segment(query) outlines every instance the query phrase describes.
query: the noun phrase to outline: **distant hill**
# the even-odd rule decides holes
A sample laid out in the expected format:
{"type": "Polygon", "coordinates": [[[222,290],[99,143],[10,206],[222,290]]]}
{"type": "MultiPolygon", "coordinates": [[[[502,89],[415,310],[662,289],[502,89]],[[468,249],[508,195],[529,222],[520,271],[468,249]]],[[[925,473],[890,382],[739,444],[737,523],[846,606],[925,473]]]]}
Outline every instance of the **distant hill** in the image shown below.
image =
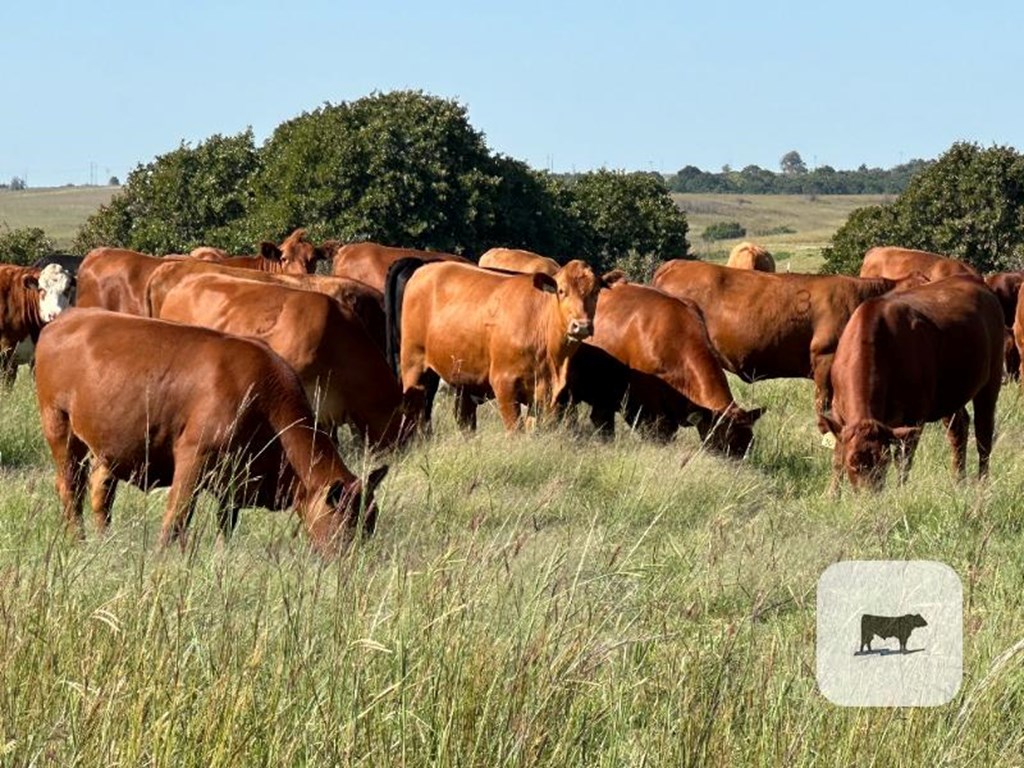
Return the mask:
{"type": "Polygon", "coordinates": [[[0,189],[0,226],[5,224],[13,229],[24,227],[39,227],[55,240],[60,248],[68,248],[80,225],[102,205],[108,203],[121,187],[113,186],[68,186],[52,188],[30,188],[18,191],[0,189]]]}

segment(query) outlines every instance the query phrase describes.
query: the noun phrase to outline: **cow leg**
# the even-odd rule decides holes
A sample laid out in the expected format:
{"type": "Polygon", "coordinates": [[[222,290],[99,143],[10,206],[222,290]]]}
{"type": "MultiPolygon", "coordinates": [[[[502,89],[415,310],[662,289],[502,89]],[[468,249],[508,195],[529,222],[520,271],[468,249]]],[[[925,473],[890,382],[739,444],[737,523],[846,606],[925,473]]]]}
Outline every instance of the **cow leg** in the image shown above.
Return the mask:
{"type": "Polygon", "coordinates": [[[0,351],[0,385],[4,390],[9,391],[13,388],[16,380],[17,370],[17,365],[14,346],[4,346],[0,351]]]}
{"type": "Polygon", "coordinates": [[[194,510],[203,463],[202,458],[194,449],[175,448],[175,468],[161,530],[161,548],[165,548],[176,540],[184,551],[186,545],[185,534],[194,510]]]}
{"type": "Polygon", "coordinates": [[[49,445],[56,469],[56,490],[61,501],[67,529],[79,538],[85,537],[82,522],[82,511],[84,500],[86,463],[88,456],[88,447],[71,430],[68,414],[56,409],[44,409],[40,415],[44,434],[49,445]]]}
{"type": "Polygon", "coordinates": [[[916,450],[920,440],[920,432],[915,431],[912,436],[904,440],[898,442],[893,448],[896,463],[898,471],[898,481],[901,486],[907,482],[916,450]]]}
{"type": "Polygon", "coordinates": [[[823,434],[828,433],[828,428],[821,415],[830,410],[833,395],[830,375],[834,354],[818,354],[812,353],[811,369],[815,388],[815,411],[817,416],[819,431],[823,434]]]}
{"type": "Polygon", "coordinates": [[[943,423],[946,428],[947,438],[953,451],[952,468],[958,480],[964,479],[966,472],[966,453],[970,422],[970,418],[965,408],[961,408],[950,417],[943,418],[943,423]]]}
{"type": "Polygon", "coordinates": [[[117,480],[111,473],[108,467],[97,459],[93,460],[90,478],[90,497],[94,520],[98,531],[103,534],[107,531],[111,518],[111,513],[117,484],[117,480]]]}
{"type": "Polygon", "coordinates": [[[507,431],[514,431],[518,428],[520,420],[520,408],[516,393],[515,380],[509,376],[492,379],[492,384],[501,417],[507,431]]]}
{"type": "Polygon", "coordinates": [[[975,425],[974,429],[979,459],[979,478],[984,478],[988,476],[989,461],[993,443],[996,404],[999,393],[1000,382],[997,381],[994,385],[987,386],[973,399],[973,405],[975,425]]]}
{"type": "Polygon", "coordinates": [[[471,395],[463,388],[458,388],[456,394],[456,420],[459,427],[465,431],[475,431],[477,428],[477,407],[471,395]]]}

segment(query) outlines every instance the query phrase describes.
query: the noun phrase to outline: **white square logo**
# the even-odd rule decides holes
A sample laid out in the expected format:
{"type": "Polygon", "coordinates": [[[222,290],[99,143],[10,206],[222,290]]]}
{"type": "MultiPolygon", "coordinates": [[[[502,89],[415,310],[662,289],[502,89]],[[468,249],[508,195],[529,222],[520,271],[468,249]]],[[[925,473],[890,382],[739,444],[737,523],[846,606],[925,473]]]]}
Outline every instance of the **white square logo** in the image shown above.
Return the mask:
{"type": "Polygon", "coordinates": [[[939,706],[952,700],[962,681],[962,586],[958,575],[947,565],[932,561],[844,561],[832,565],[820,576],[817,593],[817,630],[816,675],[821,694],[839,706],[939,706]]]}

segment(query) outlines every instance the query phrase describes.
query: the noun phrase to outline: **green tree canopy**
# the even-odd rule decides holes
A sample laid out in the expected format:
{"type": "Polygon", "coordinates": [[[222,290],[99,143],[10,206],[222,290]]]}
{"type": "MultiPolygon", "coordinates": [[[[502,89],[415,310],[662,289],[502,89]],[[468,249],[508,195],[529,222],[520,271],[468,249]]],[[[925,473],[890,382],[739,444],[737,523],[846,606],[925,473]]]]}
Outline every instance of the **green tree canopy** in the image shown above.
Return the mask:
{"type": "Polygon", "coordinates": [[[999,146],[983,149],[976,144],[961,142],[955,144],[932,165],[912,178],[906,190],[891,204],[857,209],[836,233],[824,252],[826,272],[856,274],[866,249],[880,245],[897,245],[945,254],[968,262],[983,272],[1005,269],[1019,269],[1024,263],[1024,157],[1011,147],[999,146]]]}
{"type": "Polygon", "coordinates": [[[83,252],[99,245],[120,246],[153,253],[185,252],[200,244],[214,245],[234,251],[252,249],[252,244],[237,227],[251,200],[248,183],[259,162],[250,129],[234,136],[215,135],[193,147],[183,143],[179,148],[133,170],[121,192],[83,225],[75,240],[74,249],[83,252]]]}
{"type": "Polygon", "coordinates": [[[282,123],[260,149],[254,147],[251,131],[232,137],[216,136],[193,147],[184,145],[133,171],[116,197],[82,227],[74,246],[81,252],[101,243],[160,253],[188,250],[201,243],[237,251],[246,250],[262,239],[280,239],[297,227],[305,227],[314,239],[373,240],[392,245],[449,251],[474,257],[493,246],[522,247],[561,258],[580,257],[607,267],[630,252],[678,257],[688,253],[686,216],[676,207],[660,174],[599,171],[561,179],[536,171],[516,159],[492,153],[458,102],[413,91],[396,91],[320,108],[282,123]]]}
{"type": "Polygon", "coordinates": [[[13,229],[4,224],[0,226],[0,262],[25,266],[30,265],[40,258],[52,254],[55,250],[55,243],[45,235],[45,231],[37,227],[28,227],[13,229]]]}

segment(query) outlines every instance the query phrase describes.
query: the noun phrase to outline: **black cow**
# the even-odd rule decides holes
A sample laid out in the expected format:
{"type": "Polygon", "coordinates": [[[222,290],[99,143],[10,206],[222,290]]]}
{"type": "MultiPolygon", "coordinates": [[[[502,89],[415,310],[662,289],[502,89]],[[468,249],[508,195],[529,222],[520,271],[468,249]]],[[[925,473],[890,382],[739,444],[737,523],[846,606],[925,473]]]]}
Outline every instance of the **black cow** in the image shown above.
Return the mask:
{"type": "Polygon", "coordinates": [[[900,652],[906,652],[906,643],[914,628],[927,626],[927,623],[920,614],[908,614],[897,617],[887,617],[864,614],[861,618],[861,643],[859,653],[864,651],[871,652],[871,642],[874,636],[884,639],[895,637],[899,640],[900,652]]]}

